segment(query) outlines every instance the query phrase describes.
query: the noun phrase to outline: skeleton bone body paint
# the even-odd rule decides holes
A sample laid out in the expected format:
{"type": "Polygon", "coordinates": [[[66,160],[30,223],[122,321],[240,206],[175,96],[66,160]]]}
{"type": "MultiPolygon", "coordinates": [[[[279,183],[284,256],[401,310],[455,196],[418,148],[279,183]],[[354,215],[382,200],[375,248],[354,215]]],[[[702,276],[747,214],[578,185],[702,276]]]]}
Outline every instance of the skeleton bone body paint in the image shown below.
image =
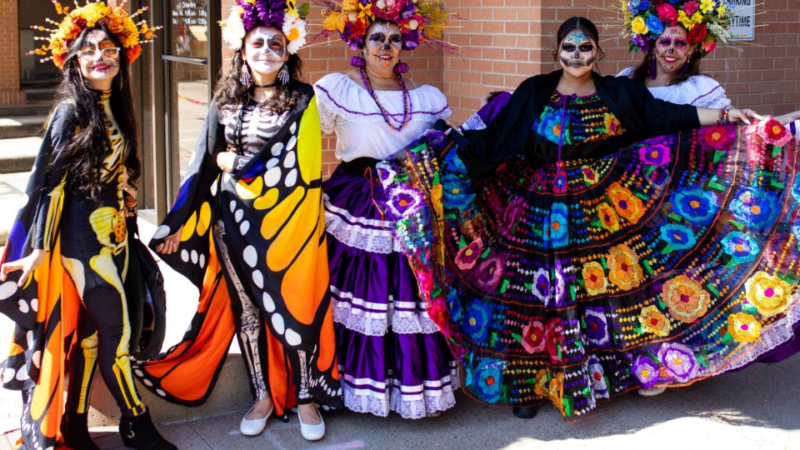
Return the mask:
{"type": "Polygon", "coordinates": [[[393,62],[397,59],[402,48],[402,35],[399,28],[396,24],[379,22],[372,25],[368,34],[367,56],[371,59],[377,59],[377,64],[384,69],[387,69],[394,66],[393,62]]]}
{"type": "Polygon", "coordinates": [[[244,50],[246,62],[254,72],[265,74],[273,73],[281,69],[285,62],[288,58],[286,48],[286,39],[282,32],[274,28],[259,26],[249,32],[244,50]]]}
{"type": "Polygon", "coordinates": [[[673,26],[665,29],[662,33],[656,40],[655,55],[657,61],[663,70],[668,73],[673,72],[681,68],[689,59],[691,55],[691,48],[688,43],[688,35],[686,30],[680,26],[673,26]]]}
{"type": "Polygon", "coordinates": [[[584,33],[579,31],[575,31],[567,36],[561,44],[560,57],[562,64],[566,67],[577,68],[592,67],[596,60],[595,47],[584,33]]]}

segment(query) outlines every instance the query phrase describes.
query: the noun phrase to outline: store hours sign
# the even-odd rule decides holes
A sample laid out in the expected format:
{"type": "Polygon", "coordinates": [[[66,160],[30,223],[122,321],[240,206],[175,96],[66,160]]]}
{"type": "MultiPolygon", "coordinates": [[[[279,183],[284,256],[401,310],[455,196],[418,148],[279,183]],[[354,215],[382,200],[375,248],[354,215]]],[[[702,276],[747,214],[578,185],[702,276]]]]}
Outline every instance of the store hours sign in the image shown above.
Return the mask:
{"type": "Polygon", "coordinates": [[[753,40],[755,37],[755,11],[757,0],[728,0],[729,7],[732,8],[735,14],[730,24],[729,31],[732,36],[732,40],[753,40]]]}

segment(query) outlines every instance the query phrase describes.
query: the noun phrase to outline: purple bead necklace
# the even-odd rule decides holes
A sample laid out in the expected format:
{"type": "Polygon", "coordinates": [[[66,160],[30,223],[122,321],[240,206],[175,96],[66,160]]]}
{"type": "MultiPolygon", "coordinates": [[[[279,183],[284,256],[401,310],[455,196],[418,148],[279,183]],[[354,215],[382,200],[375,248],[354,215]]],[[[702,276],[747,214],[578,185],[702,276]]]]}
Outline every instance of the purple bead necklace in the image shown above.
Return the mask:
{"type": "Polygon", "coordinates": [[[402,75],[398,73],[397,76],[403,95],[404,112],[402,122],[397,127],[390,121],[393,119],[381,104],[375,91],[372,87],[368,77],[364,68],[362,66],[359,70],[363,84],[372,97],[376,104],[379,108],[386,124],[393,130],[397,132],[402,131],[410,121],[413,108],[413,104],[408,90],[403,79],[402,75]]]}

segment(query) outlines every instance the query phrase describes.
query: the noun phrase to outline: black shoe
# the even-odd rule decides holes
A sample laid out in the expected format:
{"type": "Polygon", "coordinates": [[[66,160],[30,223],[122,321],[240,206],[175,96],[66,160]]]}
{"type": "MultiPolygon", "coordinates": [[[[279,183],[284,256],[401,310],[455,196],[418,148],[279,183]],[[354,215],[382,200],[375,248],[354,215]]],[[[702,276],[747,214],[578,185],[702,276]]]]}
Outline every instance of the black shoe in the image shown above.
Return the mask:
{"type": "Polygon", "coordinates": [[[512,410],[513,413],[516,417],[524,419],[531,419],[536,416],[538,411],[538,407],[534,406],[530,407],[513,407],[512,410]]]}
{"type": "Polygon", "coordinates": [[[64,437],[65,445],[70,448],[76,450],[100,450],[98,446],[93,442],[88,431],[87,414],[67,413],[63,415],[61,426],[61,431],[64,437]]]}
{"type": "Polygon", "coordinates": [[[161,436],[153,424],[148,410],[141,415],[134,417],[122,417],[119,427],[119,432],[126,447],[133,448],[139,450],[178,450],[177,447],[169,442],[161,436]]]}

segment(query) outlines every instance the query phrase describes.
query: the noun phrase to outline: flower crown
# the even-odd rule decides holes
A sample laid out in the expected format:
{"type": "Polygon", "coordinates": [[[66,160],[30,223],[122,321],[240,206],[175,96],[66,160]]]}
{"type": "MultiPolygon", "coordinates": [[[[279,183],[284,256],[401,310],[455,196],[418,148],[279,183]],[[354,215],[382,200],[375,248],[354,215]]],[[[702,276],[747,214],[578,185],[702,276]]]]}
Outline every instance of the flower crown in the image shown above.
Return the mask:
{"type": "Polygon", "coordinates": [[[325,18],[323,35],[329,35],[338,32],[343,40],[354,50],[363,49],[365,42],[364,40],[368,26],[377,19],[385,19],[400,26],[404,50],[412,50],[418,47],[420,43],[434,43],[446,48],[452,47],[441,40],[443,30],[449,22],[450,13],[444,12],[444,4],[442,0],[344,0],[340,3],[336,0],[318,0],[325,18]]]}
{"type": "Polygon", "coordinates": [[[231,49],[238,50],[242,48],[244,38],[247,32],[259,26],[272,26],[282,30],[288,41],[287,50],[290,54],[296,54],[306,42],[307,29],[305,19],[308,15],[310,4],[305,2],[297,9],[295,0],[237,0],[227,20],[221,22],[223,40],[228,43],[231,49]]]}
{"type": "Polygon", "coordinates": [[[105,2],[92,2],[80,7],[75,0],[75,7],[71,12],[69,7],[64,7],[56,0],[52,0],[58,14],[65,16],[60,23],[50,19],[46,19],[49,24],[56,25],[56,29],[49,29],[42,26],[31,26],[33,30],[50,32],[49,37],[35,37],[36,40],[43,40],[49,43],[28,53],[42,56],[51,55],[40,60],[44,62],[51,60],[58,68],[62,69],[70,47],[85,29],[92,28],[99,25],[103,26],[120,41],[130,63],[134,62],[142,53],[142,43],[152,42],[155,37],[155,32],[163,27],[149,27],[144,20],[137,23],[133,20],[148,8],[143,7],[130,16],[123,8],[125,1],[118,7],[112,7],[106,6],[105,2]]]}
{"type": "Polygon", "coordinates": [[[622,36],[630,38],[630,51],[648,52],[657,38],[665,28],[680,24],[688,31],[688,42],[702,58],[715,50],[718,43],[726,45],[731,36],[727,29],[734,14],[727,0],[621,0],[622,9],[624,16],[625,27],[622,36]]]}

